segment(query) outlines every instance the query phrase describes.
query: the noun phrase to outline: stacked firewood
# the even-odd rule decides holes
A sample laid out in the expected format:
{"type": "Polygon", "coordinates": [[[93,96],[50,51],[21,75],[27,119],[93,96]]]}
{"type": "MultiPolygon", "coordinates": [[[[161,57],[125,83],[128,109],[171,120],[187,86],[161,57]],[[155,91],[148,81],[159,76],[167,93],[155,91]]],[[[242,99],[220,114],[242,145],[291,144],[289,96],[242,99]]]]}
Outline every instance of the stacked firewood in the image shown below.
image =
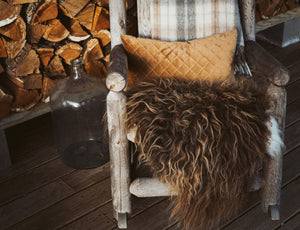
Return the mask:
{"type": "MultiPolygon", "coordinates": [[[[88,74],[96,76],[104,79],[106,74],[107,64],[109,60],[110,46],[109,0],[0,0],[0,74],[0,105],[2,108],[0,111],[4,109],[4,105],[12,111],[22,111],[30,109],[41,100],[45,102],[48,101],[50,91],[57,81],[69,75],[69,66],[72,59],[80,57],[83,61],[85,70],[88,74]]],[[[133,21],[131,25],[135,26],[135,12],[136,0],[127,0],[128,19],[133,21]]],[[[136,28],[131,28],[131,33],[135,33],[136,28]]]]}
{"type": "Polygon", "coordinates": [[[283,13],[294,8],[295,6],[295,0],[256,0],[256,21],[257,21],[270,18],[280,13],[283,13]]]}

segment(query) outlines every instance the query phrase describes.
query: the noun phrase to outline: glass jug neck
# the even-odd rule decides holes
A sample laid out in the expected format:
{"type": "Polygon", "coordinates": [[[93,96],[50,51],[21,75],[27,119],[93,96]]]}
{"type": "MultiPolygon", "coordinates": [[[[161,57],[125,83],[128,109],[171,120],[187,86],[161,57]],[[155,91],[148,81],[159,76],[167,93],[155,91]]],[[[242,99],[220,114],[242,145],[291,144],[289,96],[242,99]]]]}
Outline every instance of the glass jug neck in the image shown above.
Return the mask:
{"type": "Polygon", "coordinates": [[[71,60],[71,77],[76,80],[77,79],[78,79],[84,76],[82,61],[83,60],[78,59],[75,59],[71,60]]]}

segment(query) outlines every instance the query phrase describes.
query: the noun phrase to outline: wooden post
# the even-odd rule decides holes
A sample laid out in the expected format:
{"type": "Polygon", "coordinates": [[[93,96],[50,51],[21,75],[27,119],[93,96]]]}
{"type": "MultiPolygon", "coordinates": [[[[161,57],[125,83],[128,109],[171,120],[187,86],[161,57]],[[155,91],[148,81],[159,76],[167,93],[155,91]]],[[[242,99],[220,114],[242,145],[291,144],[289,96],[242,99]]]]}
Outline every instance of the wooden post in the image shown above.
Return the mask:
{"type": "MultiPolygon", "coordinates": [[[[285,146],[283,146],[281,150],[282,154],[279,154],[265,162],[264,169],[264,178],[265,184],[262,190],[262,208],[264,212],[270,212],[271,218],[273,220],[279,220],[280,193],[281,189],[282,171],[282,156],[285,150],[285,146]]],[[[267,92],[271,98],[272,103],[270,109],[268,113],[275,117],[276,120],[281,131],[282,139],[284,139],[285,122],[286,110],[286,102],[287,98],[286,95],[286,91],[284,88],[280,87],[270,84],[267,92]]]]}
{"type": "MultiPolygon", "coordinates": [[[[110,91],[107,97],[107,117],[109,136],[110,161],[111,165],[111,181],[113,204],[116,219],[118,219],[119,214],[130,214],[131,212],[130,194],[129,189],[130,184],[129,169],[129,162],[128,141],[126,135],[126,130],[124,125],[126,109],[125,105],[126,101],[126,95],[122,92],[118,92],[110,91]]],[[[119,223],[119,228],[126,228],[125,223],[119,223]]]]}
{"type": "Polygon", "coordinates": [[[255,0],[239,0],[240,12],[241,21],[243,29],[243,33],[245,41],[250,40],[255,41],[255,0]]]}
{"type": "Polygon", "coordinates": [[[126,87],[127,81],[128,65],[127,56],[124,49],[122,45],[116,45],[112,50],[110,56],[110,60],[108,70],[107,72],[106,85],[108,89],[116,92],[120,92],[121,91],[126,87]]]}
{"type": "MultiPolygon", "coordinates": [[[[107,85],[110,91],[107,96],[107,111],[109,139],[110,158],[111,168],[111,181],[114,216],[118,221],[118,227],[122,229],[127,227],[127,215],[131,213],[131,208],[129,186],[130,186],[129,163],[129,158],[128,143],[125,126],[125,117],[126,109],[125,105],[126,101],[126,96],[122,90],[126,86],[127,70],[127,58],[122,57],[119,58],[112,55],[110,61],[108,73],[106,80],[107,85]],[[121,67],[125,63],[126,71],[121,67]],[[118,84],[118,87],[113,86],[118,84]]],[[[123,52],[115,46],[122,45],[120,34],[126,34],[126,0],[109,0],[111,35],[111,41],[112,53],[116,47],[116,49],[121,56],[123,52]]]]}
{"type": "Polygon", "coordinates": [[[172,191],[172,189],[169,185],[162,182],[157,178],[138,178],[132,182],[130,188],[130,192],[136,196],[139,197],[149,197],[168,196],[172,196],[177,195],[177,193],[172,191]]]}
{"type": "Polygon", "coordinates": [[[3,169],[7,168],[11,165],[11,161],[9,152],[6,139],[5,130],[1,129],[0,132],[0,170],[3,169]]]}
{"type": "Polygon", "coordinates": [[[111,36],[111,44],[112,48],[117,45],[122,44],[122,42],[120,36],[122,34],[126,34],[126,0],[110,0],[109,2],[110,16],[111,36]]]}

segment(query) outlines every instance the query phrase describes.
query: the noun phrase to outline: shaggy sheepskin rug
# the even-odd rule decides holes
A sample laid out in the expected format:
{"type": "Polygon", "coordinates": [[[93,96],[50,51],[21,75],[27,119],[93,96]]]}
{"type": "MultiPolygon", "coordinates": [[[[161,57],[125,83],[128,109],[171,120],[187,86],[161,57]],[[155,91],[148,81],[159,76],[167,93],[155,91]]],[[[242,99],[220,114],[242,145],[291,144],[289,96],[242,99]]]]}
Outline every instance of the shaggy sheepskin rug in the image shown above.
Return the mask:
{"type": "Polygon", "coordinates": [[[140,163],[149,165],[155,176],[164,182],[168,183],[179,196],[172,197],[172,217],[181,228],[189,230],[194,229],[213,229],[236,213],[245,202],[247,194],[247,181],[252,177],[264,158],[267,157],[266,150],[267,139],[270,134],[266,124],[269,119],[265,112],[270,107],[264,91],[251,80],[239,80],[234,83],[211,84],[174,79],[163,78],[141,83],[128,92],[127,115],[126,125],[129,130],[132,126],[137,126],[136,144],[139,149],[138,158],[140,163]]]}

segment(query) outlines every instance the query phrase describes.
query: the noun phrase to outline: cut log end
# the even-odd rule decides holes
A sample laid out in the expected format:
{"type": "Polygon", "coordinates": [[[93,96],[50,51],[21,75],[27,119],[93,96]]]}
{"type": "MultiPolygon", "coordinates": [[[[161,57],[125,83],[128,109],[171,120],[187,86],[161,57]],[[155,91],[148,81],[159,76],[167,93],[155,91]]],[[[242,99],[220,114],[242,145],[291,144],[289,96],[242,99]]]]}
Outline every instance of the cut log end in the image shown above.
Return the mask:
{"type": "Polygon", "coordinates": [[[6,49],[8,58],[11,59],[15,58],[18,54],[23,48],[26,42],[26,25],[24,21],[20,16],[19,18],[19,23],[18,25],[20,30],[21,38],[15,41],[13,40],[7,39],[3,39],[4,45],[6,49]]]}
{"type": "Polygon", "coordinates": [[[34,49],[31,49],[31,45],[27,44],[22,51],[18,55],[15,59],[8,59],[6,60],[7,66],[7,72],[10,76],[15,77],[20,77],[35,73],[39,71],[40,63],[39,57],[34,49]]]}
{"type": "Polygon", "coordinates": [[[0,1],[0,27],[2,27],[10,24],[17,19],[18,15],[16,13],[14,9],[11,5],[4,1],[0,1]]]}
{"type": "Polygon", "coordinates": [[[93,37],[98,38],[102,46],[103,47],[104,47],[110,43],[111,41],[111,36],[110,31],[106,30],[100,30],[98,31],[92,31],[92,33],[93,37]]]}
{"type": "Polygon", "coordinates": [[[58,9],[57,5],[56,0],[48,0],[50,1],[46,1],[39,6],[32,18],[31,24],[35,24],[45,22],[49,20],[55,19],[58,15],[58,9]]]}
{"type": "Polygon", "coordinates": [[[4,35],[5,36],[10,39],[15,40],[20,40],[22,37],[22,27],[21,22],[22,24],[20,17],[18,17],[14,22],[2,27],[0,27],[0,34],[4,35]]]}
{"type": "Polygon", "coordinates": [[[63,11],[65,15],[71,18],[74,18],[89,2],[89,0],[79,0],[81,1],[75,0],[59,0],[59,5],[62,11],[63,11]]]}
{"type": "Polygon", "coordinates": [[[106,85],[108,89],[112,91],[119,92],[126,88],[126,81],[123,76],[117,73],[111,73],[110,75],[109,73],[106,79],[106,85]]]}
{"type": "Polygon", "coordinates": [[[47,67],[51,58],[53,57],[54,53],[54,49],[52,48],[38,48],[37,50],[37,54],[38,53],[42,63],[45,68],[47,67]]]}
{"type": "Polygon", "coordinates": [[[75,43],[71,42],[73,43],[69,43],[63,46],[59,49],[57,50],[55,54],[60,56],[61,57],[62,57],[65,62],[66,63],[70,65],[71,64],[70,61],[76,58],[81,54],[82,48],[79,44],[75,43]]]}
{"type": "Polygon", "coordinates": [[[59,56],[56,55],[50,62],[47,68],[47,75],[50,77],[62,76],[66,76],[66,73],[63,65],[59,57],[59,56]]]}
{"type": "Polygon", "coordinates": [[[62,23],[57,19],[54,19],[48,22],[48,26],[49,26],[43,35],[43,38],[51,42],[59,42],[68,37],[69,33],[70,33],[62,23]]]}
{"type": "Polygon", "coordinates": [[[86,44],[86,48],[84,53],[83,56],[83,62],[86,63],[98,60],[104,57],[101,47],[98,40],[96,39],[90,39],[86,44]]]}

